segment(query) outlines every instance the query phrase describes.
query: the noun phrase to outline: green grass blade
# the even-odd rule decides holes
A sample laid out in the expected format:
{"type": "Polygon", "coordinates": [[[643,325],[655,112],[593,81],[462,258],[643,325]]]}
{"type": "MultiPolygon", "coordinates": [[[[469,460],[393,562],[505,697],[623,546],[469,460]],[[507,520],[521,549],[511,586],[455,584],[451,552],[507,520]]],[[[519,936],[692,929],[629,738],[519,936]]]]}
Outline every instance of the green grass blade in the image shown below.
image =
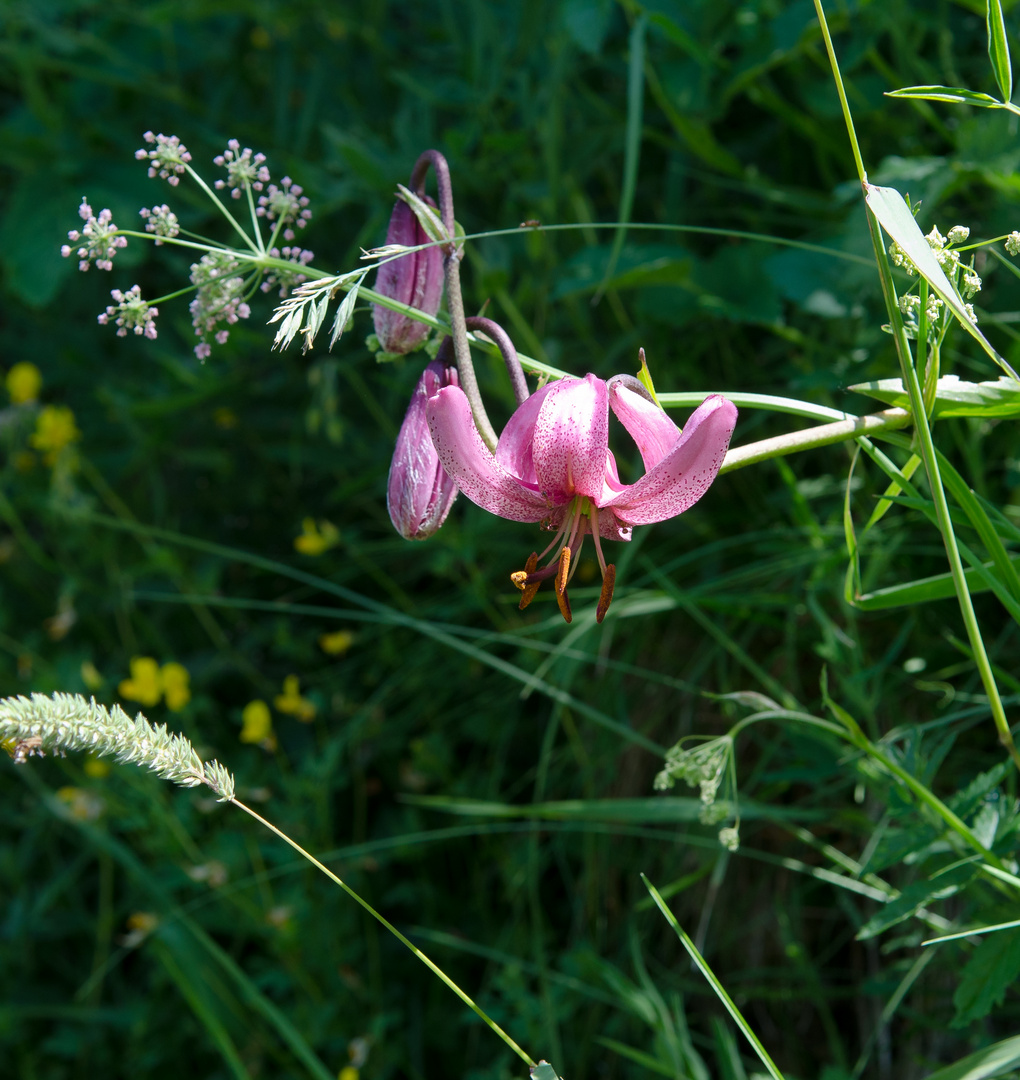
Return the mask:
{"type": "Polygon", "coordinates": [[[746,1037],[774,1080],[784,1080],[783,1076],[739,1010],[691,940],[682,928],[654,886],[642,873],[641,878],[660,911],[674,930],[691,958],[708,982],[737,1025],[746,1037]]]}
{"type": "Polygon", "coordinates": [[[999,89],[1005,102],[1010,102],[1012,95],[1012,78],[1011,63],[1001,0],[987,0],[986,15],[988,38],[988,54],[999,89]]]}
{"type": "Polygon", "coordinates": [[[924,1080],[989,1080],[1015,1070],[1020,1064],[1020,1036],[1013,1037],[991,1045],[927,1076],[924,1080]]]}
{"type": "Polygon", "coordinates": [[[885,92],[885,96],[900,98],[928,100],[970,105],[976,107],[999,108],[1004,107],[1002,102],[986,94],[971,91],[966,89],[936,85],[918,85],[885,92]]]}
{"type": "Polygon", "coordinates": [[[595,297],[596,302],[601,296],[612,277],[626,238],[626,225],[631,216],[636,188],[642,137],[645,52],[645,39],[648,23],[648,15],[642,12],[635,21],[630,33],[627,104],[627,118],[625,134],[625,155],[623,179],[619,211],[620,226],[616,232],[602,283],[595,297]]]}

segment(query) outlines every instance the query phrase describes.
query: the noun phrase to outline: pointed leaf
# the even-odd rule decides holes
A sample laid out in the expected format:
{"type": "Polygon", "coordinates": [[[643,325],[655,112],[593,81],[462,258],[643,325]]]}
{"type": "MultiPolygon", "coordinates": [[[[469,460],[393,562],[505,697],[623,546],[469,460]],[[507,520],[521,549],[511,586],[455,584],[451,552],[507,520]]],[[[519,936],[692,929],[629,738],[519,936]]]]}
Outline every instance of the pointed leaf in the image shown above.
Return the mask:
{"type": "Polygon", "coordinates": [[[329,345],[330,351],[342,334],[353,311],[365,274],[362,274],[353,284],[340,305],[333,325],[329,345]]]}
{"type": "Polygon", "coordinates": [[[953,313],[965,330],[975,338],[987,354],[1011,377],[1020,381],[1020,377],[989,343],[967,312],[955,289],[945,274],[900,193],[892,188],[881,187],[864,183],[867,204],[884,229],[903,250],[919,273],[953,313]]]}
{"type": "Polygon", "coordinates": [[[989,1080],[1015,1070],[1020,1064],[1020,1036],[1015,1036],[986,1047],[934,1073],[928,1075],[924,1080],[989,1080]]]}
{"type": "Polygon", "coordinates": [[[959,88],[934,85],[920,85],[886,92],[885,96],[949,102],[969,105],[979,107],[1000,108],[1004,107],[1002,102],[986,94],[959,88]]]}
{"type": "Polygon", "coordinates": [[[1005,102],[1010,102],[1012,94],[1012,79],[1011,64],[1001,0],[987,0],[986,18],[988,35],[988,53],[998,86],[1005,102]]]}
{"type": "Polygon", "coordinates": [[[431,241],[448,242],[450,238],[447,234],[438,210],[434,208],[413,192],[402,185],[398,185],[398,195],[410,206],[423,230],[431,241]]]}

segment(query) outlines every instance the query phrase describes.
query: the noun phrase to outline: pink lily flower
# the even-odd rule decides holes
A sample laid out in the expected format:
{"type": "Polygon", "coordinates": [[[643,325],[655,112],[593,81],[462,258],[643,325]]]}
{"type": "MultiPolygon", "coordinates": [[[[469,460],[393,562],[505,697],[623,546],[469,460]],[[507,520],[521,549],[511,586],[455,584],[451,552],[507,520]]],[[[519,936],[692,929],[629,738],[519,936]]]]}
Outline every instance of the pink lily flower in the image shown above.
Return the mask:
{"type": "Polygon", "coordinates": [[[517,408],[500,437],[494,454],[488,450],[475,428],[466,396],[456,385],[442,388],[428,400],[426,414],[439,462],[468,499],[496,515],[516,521],[541,522],[557,534],[542,556],[532,553],[523,570],[512,574],[513,583],[522,591],[521,608],[528,606],[541,581],[555,575],[556,599],[566,622],[572,618],[565,588],[585,534],[592,533],[604,582],[595,618],[601,623],[612,599],[616,567],[604,561],[600,539],[630,540],[633,526],[662,521],[682,513],[699,500],[718,474],[735,425],[737,409],[721,395],[710,395],[692,415],[683,429],[678,428],[635,378],[617,375],[607,383],[589,373],[584,379],[566,378],[546,385],[517,408]],[[633,484],[622,484],[608,440],[610,406],[636,442],[647,471],[633,484]],[[556,547],[558,551],[549,564],[538,570],[538,560],[556,547]]]}

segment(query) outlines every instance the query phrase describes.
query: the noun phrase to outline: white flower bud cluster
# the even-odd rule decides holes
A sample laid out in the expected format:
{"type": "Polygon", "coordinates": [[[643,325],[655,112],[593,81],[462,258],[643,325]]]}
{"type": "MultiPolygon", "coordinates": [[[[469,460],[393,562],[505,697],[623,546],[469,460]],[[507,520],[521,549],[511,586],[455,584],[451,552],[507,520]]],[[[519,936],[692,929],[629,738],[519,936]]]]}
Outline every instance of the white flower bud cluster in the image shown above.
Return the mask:
{"type": "MultiPolygon", "coordinates": [[[[79,259],[79,271],[87,271],[93,260],[99,269],[112,270],[112,260],[117,250],[127,246],[127,238],[116,235],[117,227],[113,221],[111,210],[103,208],[97,217],[84,197],[78,211],[80,218],[86,222],[82,230],[70,230],[67,237],[75,244],[81,243],[76,252],[79,259]]],[[[74,249],[71,245],[65,245],[60,248],[62,257],[69,257],[74,249]]]]}
{"type": "Polygon", "coordinates": [[[145,230],[156,235],[155,246],[162,245],[164,237],[176,237],[180,231],[179,221],[166,203],[150,208],[142,208],[138,213],[145,221],[145,230]]]}
{"type": "Polygon", "coordinates": [[[118,289],[111,290],[111,296],[118,303],[107,307],[105,312],[97,317],[100,324],[106,325],[112,319],[117,327],[117,336],[125,337],[130,329],[137,335],[143,335],[152,341],[157,338],[157,332],[154,320],[158,314],[158,308],[152,307],[140,297],[140,288],[136,283],[126,294],[118,289]]]}
{"type": "Polygon", "coordinates": [[[261,153],[254,154],[251,148],[241,149],[238,139],[229,139],[227,150],[214,158],[214,164],[227,169],[227,180],[219,179],[215,181],[215,188],[219,191],[229,186],[231,196],[237,200],[247,187],[259,192],[270,179],[269,169],[265,164],[266,156],[261,153]]]}
{"type": "MultiPolygon", "coordinates": [[[[276,268],[270,272],[260,286],[261,292],[266,293],[278,285],[280,299],[286,298],[293,288],[307,280],[306,276],[297,269],[293,271],[276,268]]],[[[282,258],[298,267],[305,267],[314,259],[314,252],[294,246],[281,249],[274,248],[270,249],[269,255],[275,258],[282,258]]]]}
{"type": "Polygon", "coordinates": [[[290,226],[295,224],[297,228],[303,228],[312,217],[312,211],[308,209],[309,199],[303,195],[302,187],[293,183],[290,177],[286,176],[281,180],[281,187],[271,183],[265,195],[260,196],[255,214],[266,217],[269,222],[279,220],[284,229],[283,238],[288,241],[295,240],[295,233],[290,226]]]}
{"type": "Polygon", "coordinates": [[[1020,254],[1020,232],[1014,231],[1009,234],[1005,241],[1005,248],[1008,254],[1015,256],[1020,254]]]}
{"type": "Polygon", "coordinates": [[[186,166],[191,160],[191,154],[176,136],[155,135],[151,130],[143,134],[144,141],[155,148],[149,149],[141,148],[135,152],[135,159],[141,161],[149,161],[148,176],[152,178],[159,177],[166,180],[173,187],[179,183],[180,176],[186,172],[186,166]]]}
{"type": "Polygon", "coordinates": [[[228,340],[229,332],[222,324],[232,325],[250,316],[250,308],[243,298],[244,279],[236,273],[240,264],[229,252],[209,252],[191,267],[191,281],[199,290],[189,306],[196,335],[204,339],[195,348],[196,357],[203,360],[211,354],[211,345],[207,338],[212,334],[217,344],[223,344],[228,340]]]}
{"type": "Polygon", "coordinates": [[[894,241],[889,246],[888,251],[893,265],[904,270],[909,276],[913,276],[917,273],[914,265],[900,245],[894,241]]]}
{"type": "Polygon", "coordinates": [[[668,752],[664,769],[655,777],[654,786],[656,790],[666,790],[673,787],[678,778],[690,786],[699,788],[702,803],[707,807],[714,802],[725,770],[732,744],[730,738],[724,737],[703,743],[691,749],[683,750],[679,744],[668,752]]]}

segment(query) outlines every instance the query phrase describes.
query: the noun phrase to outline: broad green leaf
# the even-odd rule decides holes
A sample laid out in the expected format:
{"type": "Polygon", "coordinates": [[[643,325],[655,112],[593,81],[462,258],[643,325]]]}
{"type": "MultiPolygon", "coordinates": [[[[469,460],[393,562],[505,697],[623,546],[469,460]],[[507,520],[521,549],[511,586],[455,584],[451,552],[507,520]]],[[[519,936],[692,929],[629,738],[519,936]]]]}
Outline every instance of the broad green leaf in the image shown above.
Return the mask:
{"type": "Polygon", "coordinates": [[[990,344],[967,312],[954,287],[945,274],[901,194],[894,189],[864,183],[866,203],[889,236],[900,246],[919,273],[953,313],[966,331],[972,335],[986,353],[1014,380],[1020,381],[1020,377],[990,344]]]}
{"type": "Polygon", "coordinates": [[[989,1080],[1015,1070],[1020,1064],[1020,1035],[995,1043],[927,1076],[924,1080],[989,1080]]]}
{"type": "MultiPolygon", "coordinates": [[[[1020,382],[1008,377],[1001,377],[993,382],[972,383],[961,380],[955,376],[943,376],[938,380],[933,417],[979,416],[988,418],[1020,416],[1020,382]]],[[[889,378],[852,385],[849,389],[896,407],[909,408],[908,396],[900,379],[889,378]]]]}
{"type": "Polygon", "coordinates": [[[956,1028],[963,1027],[987,1015],[993,1007],[1003,1000],[1006,990],[1020,974],[1020,931],[1011,931],[997,934],[983,941],[974,952],[963,969],[961,979],[953,998],[956,1013],[951,1026],[956,1028]]]}
{"type": "Polygon", "coordinates": [[[955,88],[936,85],[919,85],[886,92],[884,96],[940,101],[970,105],[977,107],[1000,108],[1004,107],[1002,102],[986,94],[975,92],[961,88],[955,88]]]}
{"type": "Polygon", "coordinates": [[[1001,0],[987,0],[986,17],[988,36],[988,53],[999,89],[1005,102],[1010,102],[1012,94],[1012,79],[1011,64],[1001,0]]]}

